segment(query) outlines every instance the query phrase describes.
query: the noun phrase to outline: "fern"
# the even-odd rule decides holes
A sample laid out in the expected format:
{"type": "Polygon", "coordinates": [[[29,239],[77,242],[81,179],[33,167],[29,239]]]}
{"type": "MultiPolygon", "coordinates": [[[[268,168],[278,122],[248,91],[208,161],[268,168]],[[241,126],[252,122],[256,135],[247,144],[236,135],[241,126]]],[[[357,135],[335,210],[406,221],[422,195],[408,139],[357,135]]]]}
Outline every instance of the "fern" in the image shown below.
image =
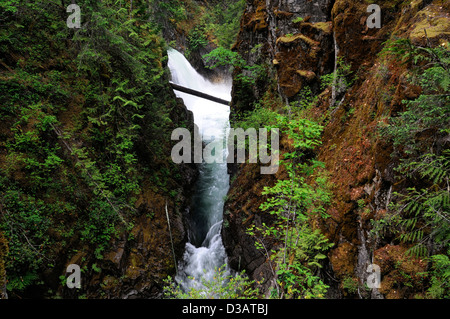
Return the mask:
{"type": "Polygon", "coordinates": [[[415,188],[408,188],[406,194],[395,194],[399,200],[397,202],[390,207],[402,216],[397,220],[396,225],[401,227],[402,232],[399,237],[399,241],[415,244],[408,252],[418,255],[425,256],[427,251],[423,241],[433,239],[440,246],[445,245],[450,239],[450,192],[448,184],[450,173],[450,150],[445,150],[442,155],[426,154],[421,157],[419,161],[410,163],[402,167],[404,173],[409,176],[419,175],[423,180],[431,182],[432,186],[418,190],[415,188]],[[428,228],[432,229],[426,235],[423,230],[428,228]]]}
{"type": "Polygon", "coordinates": [[[450,298],[450,261],[449,257],[450,253],[450,249],[446,255],[440,254],[431,256],[430,258],[432,262],[431,279],[431,286],[428,290],[428,293],[431,298],[450,298]]]}
{"type": "Polygon", "coordinates": [[[11,291],[15,290],[16,291],[22,291],[34,283],[39,277],[36,273],[30,272],[28,272],[22,276],[9,278],[7,285],[7,290],[11,291]]]}
{"type": "Polygon", "coordinates": [[[400,242],[411,245],[408,253],[419,256],[427,256],[432,251],[442,249],[450,240],[450,188],[449,184],[450,166],[450,152],[446,144],[446,137],[450,133],[448,125],[450,121],[450,51],[442,47],[433,48],[417,47],[406,39],[399,39],[394,41],[388,41],[381,55],[387,59],[393,59],[396,63],[400,62],[408,65],[408,71],[406,76],[412,84],[421,86],[422,94],[414,100],[404,101],[406,111],[402,112],[398,116],[389,118],[389,123],[380,127],[382,135],[391,139],[394,147],[393,157],[398,159],[400,163],[395,170],[403,179],[415,186],[407,188],[402,193],[394,193],[394,202],[390,203],[391,216],[384,221],[393,234],[397,234],[400,242]]]}

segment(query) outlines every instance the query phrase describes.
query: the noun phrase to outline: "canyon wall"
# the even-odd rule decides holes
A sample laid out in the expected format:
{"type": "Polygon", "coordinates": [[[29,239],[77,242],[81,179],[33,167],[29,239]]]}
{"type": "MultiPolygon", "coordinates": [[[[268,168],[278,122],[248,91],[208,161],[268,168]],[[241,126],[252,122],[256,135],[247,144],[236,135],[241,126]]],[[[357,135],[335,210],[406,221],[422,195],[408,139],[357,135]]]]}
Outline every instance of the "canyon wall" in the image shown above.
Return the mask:
{"type": "MultiPolygon", "coordinates": [[[[401,38],[410,39],[413,44],[419,46],[448,45],[450,26],[448,20],[450,5],[441,1],[377,1],[381,8],[381,28],[368,28],[367,20],[372,12],[367,12],[369,2],[348,0],[318,1],[249,0],[241,24],[241,29],[234,50],[242,55],[250,65],[263,65],[268,76],[257,79],[254,85],[241,86],[236,80],[233,95],[232,117],[244,111],[252,110],[255,102],[281,99],[283,104],[298,101],[303,87],[309,86],[318,99],[312,115],[324,126],[322,142],[316,157],[326,164],[332,186],[333,202],[327,209],[330,218],[319,221],[317,225],[334,245],[320,275],[330,287],[328,298],[407,298],[419,295],[424,291],[417,276],[427,267],[421,259],[408,258],[404,255],[408,245],[395,243],[390,236],[379,237],[373,229],[371,221],[380,219],[385,214],[393,193],[405,187],[394,180],[393,168],[397,165],[391,157],[392,145],[380,138],[377,132],[379,120],[403,109],[402,101],[418,98],[418,89],[408,84],[402,76],[406,69],[405,65],[386,63],[379,55],[387,40],[401,38]],[[320,77],[337,69],[339,60],[348,65],[355,81],[347,87],[334,86],[324,89],[320,88],[320,77]],[[365,290],[368,264],[380,265],[382,278],[381,289],[365,290]],[[349,289],[349,282],[354,282],[354,289],[349,289]]],[[[224,241],[232,268],[247,271],[251,278],[264,281],[260,288],[267,294],[273,285],[274,270],[261,252],[254,248],[254,239],[244,232],[252,224],[271,223],[271,217],[257,209],[264,199],[261,193],[264,186],[272,186],[276,179],[285,177],[282,170],[275,176],[260,176],[256,164],[230,165],[230,171],[233,175],[231,188],[225,210],[224,241]]],[[[235,69],[235,76],[245,71],[235,69]]]]}
{"type": "Polygon", "coordinates": [[[0,13],[4,26],[1,31],[0,91],[2,96],[0,137],[0,298],[158,298],[162,296],[164,279],[176,273],[176,262],[182,258],[187,237],[183,218],[190,208],[190,198],[197,173],[195,165],[175,165],[171,160],[171,133],[175,128],[184,127],[193,130],[193,115],[175,95],[169,84],[166,44],[149,21],[148,2],[134,2],[139,12],[95,2],[78,1],[83,13],[82,29],[68,29],[66,8],[57,3],[31,1],[24,3],[3,3],[0,13]],[[81,289],[69,289],[65,282],[69,263],[81,267],[81,289]]]}

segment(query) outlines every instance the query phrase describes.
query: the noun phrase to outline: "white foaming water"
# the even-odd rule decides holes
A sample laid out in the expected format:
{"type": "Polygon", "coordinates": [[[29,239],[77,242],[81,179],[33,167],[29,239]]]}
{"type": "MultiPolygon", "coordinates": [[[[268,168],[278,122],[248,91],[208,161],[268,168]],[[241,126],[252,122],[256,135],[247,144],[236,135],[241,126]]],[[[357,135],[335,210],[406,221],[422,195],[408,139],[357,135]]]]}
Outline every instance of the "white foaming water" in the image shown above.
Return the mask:
{"type": "MultiPolygon", "coordinates": [[[[227,148],[223,147],[224,163],[201,164],[199,177],[196,187],[190,219],[189,241],[186,245],[183,261],[178,264],[179,273],[176,279],[186,292],[191,288],[204,288],[203,281],[212,281],[216,273],[216,269],[227,264],[227,256],[222,242],[221,233],[224,200],[229,188],[229,178],[226,161],[227,148]]],[[[203,141],[207,144],[215,139],[226,139],[229,128],[230,107],[174,90],[176,95],[184,100],[185,105],[194,115],[194,122],[198,126],[203,141]]],[[[227,83],[212,83],[204,78],[194,69],[183,55],[174,49],[168,51],[169,61],[168,65],[172,75],[172,81],[176,84],[227,100],[231,100],[231,80],[227,83]]],[[[229,272],[227,266],[225,272],[226,276],[229,272]]]]}

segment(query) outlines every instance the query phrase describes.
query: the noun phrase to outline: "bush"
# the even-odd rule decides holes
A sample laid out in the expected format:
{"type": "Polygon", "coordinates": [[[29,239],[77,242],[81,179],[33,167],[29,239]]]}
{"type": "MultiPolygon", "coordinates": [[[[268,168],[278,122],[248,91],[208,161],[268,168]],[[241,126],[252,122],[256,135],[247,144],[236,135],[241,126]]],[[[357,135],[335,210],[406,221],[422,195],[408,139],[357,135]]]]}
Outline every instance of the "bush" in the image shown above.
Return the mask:
{"type": "Polygon", "coordinates": [[[241,122],[252,124],[262,117],[268,126],[279,128],[281,132],[290,138],[293,151],[284,153],[282,163],[289,178],[276,181],[273,187],[265,187],[261,195],[267,196],[267,200],[259,206],[261,212],[270,214],[274,221],[269,225],[263,222],[261,226],[253,225],[247,229],[247,233],[255,239],[255,246],[273,263],[273,267],[276,271],[277,285],[271,296],[275,298],[324,298],[328,287],[323,283],[318,274],[322,262],[326,257],[325,253],[332,246],[324,235],[317,229],[313,229],[310,223],[313,218],[327,218],[325,206],[331,200],[326,177],[322,172],[324,164],[314,159],[311,153],[320,143],[323,127],[316,123],[305,118],[300,117],[289,109],[286,115],[265,109],[258,108],[248,114],[241,122]],[[270,250],[267,246],[268,241],[276,242],[277,250],[270,250]]]}
{"type": "MultiPolygon", "coordinates": [[[[251,288],[254,282],[255,281],[250,281],[244,272],[229,276],[225,266],[214,269],[216,274],[211,282],[203,278],[202,277],[199,287],[191,287],[189,291],[183,291],[180,285],[177,284],[170,276],[164,281],[166,285],[164,288],[166,297],[173,299],[255,299],[258,295],[258,290],[251,288]]],[[[190,278],[188,279],[192,280],[195,278],[190,278]]]]}
{"type": "Polygon", "coordinates": [[[430,297],[448,297],[448,285],[444,282],[448,275],[448,257],[444,250],[450,241],[450,194],[448,188],[450,173],[450,152],[446,138],[450,133],[449,122],[450,124],[450,51],[442,47],[432,48],[415,47],[409,40],[402,39],[386,43],[382,56],[393,59],[394,63],[403,63],[409,66],[408,77],[410,84],[421,86],[422,92],[417,99],[403,101],[406,110],[387,119],[387,123],[380,124],[380,131],[383,138],[390,138],[395,149],[391,156],[399,162],[395,170],[405,186],[402,191],[394,192],[387,216],[375,223],[376,229],[394,234],[397,240],[410,246],[408,253],[427,258],[432,263],[430,297]],[[430,256],[432,252],[444,253],[430,256]]]}

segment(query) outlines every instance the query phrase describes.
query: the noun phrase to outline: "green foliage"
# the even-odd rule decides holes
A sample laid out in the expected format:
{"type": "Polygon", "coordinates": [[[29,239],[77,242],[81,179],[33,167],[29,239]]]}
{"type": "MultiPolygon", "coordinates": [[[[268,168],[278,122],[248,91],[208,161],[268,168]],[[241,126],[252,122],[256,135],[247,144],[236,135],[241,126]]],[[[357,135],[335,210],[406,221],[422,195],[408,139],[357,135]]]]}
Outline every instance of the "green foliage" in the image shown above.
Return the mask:
{"type": "Polygon", "coordinates": [[[450,258],[449,260],[450,251],[447,251],[447,255],[440,254],[431,256],[432,265],[431,276],[431,286],[428,290],[429,297],[436,299],[446,299],[450,298],[450,258]]]}
{"type": "Polygon", "coordinates": [[[157,18],[161,18],[162,16],[165,20],[174,21],[181,21],[187,18],[186,11],[182,1],[176,0],[170,0],[168,1],[156,1],[156,5],[158,8],[157,13],[157,18]]]}
{"type": "Polygon", "coordinates": [[[21,290],[25,288],[36,280],[38,276],[36,275],[41,264],[49,261],[46,255],[49,248],[48,244],[52,241],[46,235],[51,224],[48,217],[52,207],[40,200],[16,190],[5,190],[4,187],[0,187],[1,194],[0,201],[0,205],[2,208],[2,213],[0,221],[0,229],[8,239],[9,243],[9,252],[6,265],[8,280],[8,290],[17,289],[21,290]]]}
{"type": "Polygon", "coordinates": [[[358,280],[357,278],[353,278],[349,276],[348,276],[343,279],[342,284],[343,288],[347,290],[350,294],[356,294],[358,290],[359,284],[358,285],[358,280]]]}
{"type": "Polygon", "coordinates": [[[222,47],[218,47],[209,53],[203,56],[207,62],[211,64],[210,68],[215,68],[219,66],[227,66],[239,69],[241,72],[235,76],[235,80],[239,81],[243,85],[253,85],[259,80],[263,79],[267,72],[265,66],[260,64],[248,65],[247,64],[240,54],[229,49],[222,47]]]}
{"type": "Polygon", "coordinates": [[[256,248],[265,249],[264,238],[271,238],[281,243],[281,249],[270,252],[270,258],[275,261],[278,266],[278,282],[282,290],[277,296],[284,298],[322,298],[327,288],[318,277],[313,275],[314,271],[321,267],[321,260],[327,258],[324,254],[332,246],[319,230],[313,230],[308,222],[315,216],[327,217],[323,205],[329,201],[330,197],[325,185],[326,180],[322,177],[317,178],[315,187],[306,183],[306,178],[317,172],[315,168],[324,167],[321,163],[313,161],[308,164],[302,164],[296,167],[290,163],[284,163],[290,175],[290,180],[278,180],[275,186],[266,188],[261,195],[268,195],[268,199],[260,207],[261,211],[268,212],[276,218],[274,223],[269,226],[264,223],[259,227],[251,226],[247,233],[257,238],[256,248]],[[308,283],[303,287],[301,283],[308,283]]]}
{"type": "Polygon", "coordinates": [[[187,36],[186,57],[210,45],[231,49],[235,41],[240,28],[240,21],[246,4],[246,0],[205,1],[207,2],[170,0],[171,1],[151,1],[149,5],[151,13],[149,19],[155,23],[158,29],[173,29],[182,30],[187,36]]]}
{"type": "Polygon", "coordinates": [[[395,193],[396,199],[389,207],[395,214],[389,217],[389,221],[386,226],[398,234],[401,241],[414,244],[409,251],[417,255],[427,256],[430,245],[435,248],[443,247],[450,240],[449,209],[450,196],[448,189],[448,183],[450,171],[450,152],[446,146],[442,144],[442,137],[449,134],[448,125],[450,121],[450,96],[449,92],[450,74],[450,51],[442,48],[418,48],[411,44],[409,40],[398,40],[393,42],[389,42],[382,54],[408,64],[412,65],[409,75],[410,83],[422,86],[422,94],[414,100],[403,101],[407,109],[396,117],[390,117],[388,123],[380,126],[381,134],[392,139],[394,147],[393,156],[401,159],[396,171],[419,186],[406,188],[406,192],[395,193]],[[427,132],[426,138],[420,136],[427,132]]]}
{"type": "Polygon", "coordinates": [[[305,299],[323,299],[329,287],[323,283],[319,277],[314,275],[312,271],[309,268],[304,266],[300,263],[295,263],[291,265],[283,264],[280,265],[280,269],[277,273],[278,277],[278,282],[283,291],[280,298],[292,299],[293,297],[305,299]]]}
{"type": "Polygon", "coordinates": [[[7,285],[7,289],[10,291],[21,291],[32,284],[39,278],[37,274],[28,272],[22,276],[18,277],[13,277],[8,281],[7,285]]]}
{"type": "Polygon", "coordinates": [[[246,130],[250,128],[266,128],[268,129],[278,127],[278,120],[279,116],[278,112],[273,111],[264,106],[264,104],[258,103],[254,103],[254,110],[245,112],[237,117],[234,122],[234,126],[246,130]]]}
{"type": "Polygon", "coordinates": [[[416,99],[403,101],[404,111],[387,119],[387,123],[380,124],[380,131],[383,138],[390,138],[394,147],[392,157],[400,162],[395,170],[406,186],[401,192],[393,192],[393,200],[389,206],[389,214],[374,223],[376,232],[394,234],[397,240],[410,246],[408,253],[428,259],[432,265],[428,295],[432,298],[448,298],[448,251],[444,251],[450,241],[450,192],[448,187],[450,174],[450,152],[446,138],[449,134],[450,112],[450,51],[442,47],[432,48],[414,46],[410,40],[401,39],[387,42],[381,56],[409,67],[406,77],[411,85],[421,86],[422,92],[416,99]],[[441,254],[429,255],[440,251],[441,254]]]}
{"type": "Polygon", "coordinates": [[[220,66],[229,66],[237,68],[242,68],[245,66],[246,62],[239,53],[223,47],[218,47],[208,54],[203,56],[207,62],[212,62],[211,68],[216,68],[220,66]]]}
{"type": "Polygon", "coordinates": [[[0,3],[0,6],[5,13],[9,12],[12,13],[16,13],[18,9],[19,0],[11,0],[7,1],[4,1],[0,3]]]}
{"type": "Polygon", "coordinates": [[[258,290],[252,288],[254,281],[250,281],[244,272],[233,275],[228,275],[225,267],[220,267],[215,269],[215,273],[214,280],[209,281],[202,277],[200,288],[192,287],[186,292],[182,290],[181,286],[176,283],[170,276],[165,281],[164,294],[166,298],[175,299],[255,299],[258,295],[258,290]]]}
{"type": "MultiPolygon", "coordinates": [[[[176,102],[169,87],[165,85],[166,73],[164,66],[166,46],[149,15],[149,1],[101,1],[80,0],[76,2],[82,9],[82,28],[76,31],[66,27],[67,12],[61,9],[60,2],[36,1],[3,1],[0,5],[0,53],[2,62],[0,119],[4,125],[0,131],[0,227],[8,241],[9,253],[5,264],[10,288],[15,294],[40,281],[35,276],[55,263],[55,258],[64,258],[73,244],[73,239],[92,253],[91,258],[101,260],[112,239],[122,231],[129,230],[136,212],[135,208],[136,196],[141,192],[144,177],[154,181],[162,195],[168,195],[170,188],[166,186],[181,176],[174,174],[172,166],[161,168],[160,162],[165,161],[173,124],[171,118],[176,102]]],[[[166,1],[159,4],[176,15],[183,12],[172,6],[176,1],[166,1]]]]}
{"type": "Polygon", "coordinates": [[[304,18],[302,17],[296,17],[298,18],[294,18],[292,21],[292,23],[299,23],[304,21],[304,18]]]}
{"type": "Polygon", "coordinates": [[[447,186],[450,175],[450,150],[445,150],[442,156],[437,156],[433,154],[426,154],[420,157],[418,162],[412,162],[407,165],[402,166],[402,172],[406,175],[419,174],[421,178],[432,182],[431,187],[418,190],[414,187],[408,188],[406,194],[395,193],[398,199],[390,205],[390,209],[398,214],[392,221],[401,241],[415,244],[409,251],[415,255],[426,256],[428,251],[427,246],[431,240],[436,248],[444,246],[450,241],[450,194],[447,186]]]}
{"type": "Polygon", "coordinates": [[[351,65],[345,63],[342,57],[338,57],[338,60],[336,64],[336,68],[335,72],[325,75],[321,76],[321,88],[324,89],[331,86],[335,88],[337,95],[344,93],[347,89],[353,85],[356,80],[356,78],[351,70],[351,65]]]}
{"type": "MultiPolygon", "coordinates": [[[[310,223],[314,218],[328,218],[324,206],[331,200],[326,177],[321,171],[325,165],[311,157],[311,153],[319,144],[323,127],[305,118],[297,117],[292,118],[292,108],[288,109],[287,115],[279,114],[273,117],[273,112],[267,110],[263,111],[256,108],[255,114],[268,113],[274,124],[268,123],[271,127],[277,127],[292,140],[293,151],[284,153],[281,163],[288,174],[288,179],[282,180],[277,180],[274,186],[264,188],[262,195],[267,196],[267,200],[260,206],[261,211],[271,214],[274,221],[269,225],[263,222],[261,226],[253,225],[247,229],[247,234],[255,238],[255,244],[277,267],[277,291],[271,296],[279,298],[323,298],[328,287],[321,280],[317,274],[328,249],[332,246],[319,230],[313,229],[310,223]],[[268,251],[266,243],[269,239],[278,243],[279,249],[268,251]]],[[[248,117],[248,121],[253,122],[254,113],[248,117]]]]}

